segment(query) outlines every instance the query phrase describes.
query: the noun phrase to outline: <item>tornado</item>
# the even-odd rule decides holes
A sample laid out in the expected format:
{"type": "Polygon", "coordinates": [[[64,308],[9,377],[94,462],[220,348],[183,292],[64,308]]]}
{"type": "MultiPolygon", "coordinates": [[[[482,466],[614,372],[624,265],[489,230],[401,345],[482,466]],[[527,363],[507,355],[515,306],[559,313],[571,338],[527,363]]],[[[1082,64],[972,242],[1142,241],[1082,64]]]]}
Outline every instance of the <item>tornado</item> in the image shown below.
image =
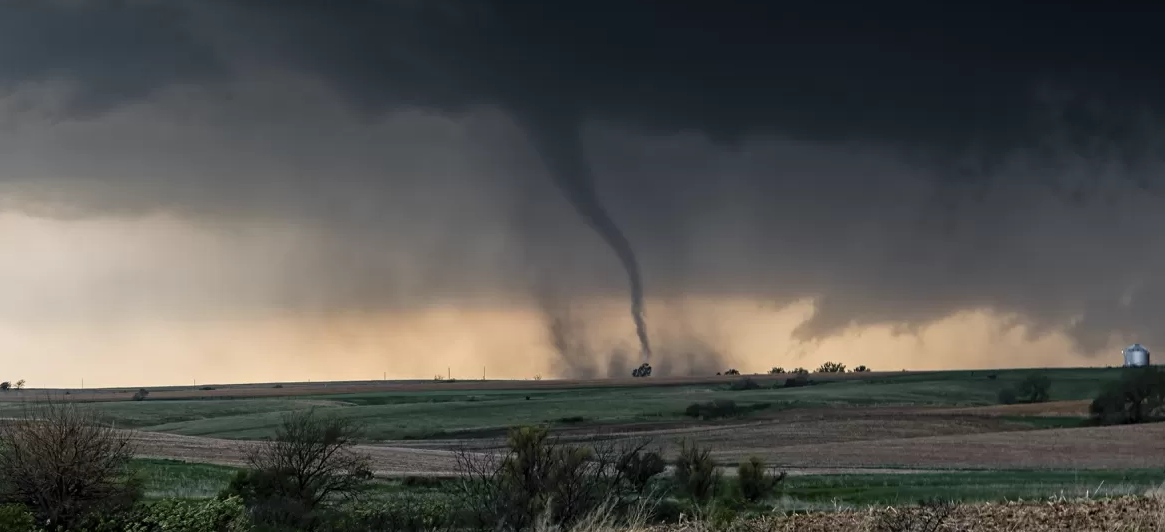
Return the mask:
{"type": "Polygon", "coordinates": [[[533,113],[522,117],[533,144],[554,182],[583,221],[596,232],[613,251],[621,263],[627,275],[630,289],[631,311],[644,362],[648,362],[652,353],[644,315],[644,291],[639,265],[633,247],[600,200],[597,194],[592,173],[582,148],[579,121],[533,113]]]}

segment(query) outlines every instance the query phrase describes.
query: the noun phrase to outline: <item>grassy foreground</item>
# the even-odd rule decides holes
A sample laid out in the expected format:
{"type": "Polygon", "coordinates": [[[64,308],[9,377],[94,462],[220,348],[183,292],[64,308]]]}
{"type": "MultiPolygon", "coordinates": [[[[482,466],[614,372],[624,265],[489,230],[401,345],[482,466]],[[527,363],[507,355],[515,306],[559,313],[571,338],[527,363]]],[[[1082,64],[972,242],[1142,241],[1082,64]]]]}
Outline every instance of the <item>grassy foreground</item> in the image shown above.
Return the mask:
{"type": "MultiPolygon", "coordinates": [[[[758,505],[755,510],[804,511],[906,505],[930,498],[967,502],[1046,499],[1054,497],[1091,497],[1139,494],[1160,487],[1165,481],[1165,470],[1086,470],[1082,471],[982,471],[900,474],[859,474],[792,476],[784,480],[777,496],[758,505]]],[[[155,499],[166,498],[201,499],[213,497],[225,488],[237,469],[230,467],[189,463],[173,460],[137,459],[135,465],[146,482],[146,496],[155,499]]],[[[372,487],[372,497],[387,499],[406,493],[444,496],[449,494],[449,479],[407,478],[377,480],[372,487]]]]}

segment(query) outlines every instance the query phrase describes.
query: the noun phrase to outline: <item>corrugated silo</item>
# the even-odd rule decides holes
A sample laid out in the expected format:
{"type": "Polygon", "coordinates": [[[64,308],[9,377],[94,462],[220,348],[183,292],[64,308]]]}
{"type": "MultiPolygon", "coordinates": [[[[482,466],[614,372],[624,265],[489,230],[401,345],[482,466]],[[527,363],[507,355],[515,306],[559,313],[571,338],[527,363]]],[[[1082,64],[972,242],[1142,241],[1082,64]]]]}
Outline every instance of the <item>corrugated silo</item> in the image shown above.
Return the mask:
{"type": "Polygon", "coordinates": [[[1138,343],[1127,347],[1123,352],[1125,367],[1139,367],[1148,366],[1150,362],[1150,353],[1144,346],[1138,343]]]}

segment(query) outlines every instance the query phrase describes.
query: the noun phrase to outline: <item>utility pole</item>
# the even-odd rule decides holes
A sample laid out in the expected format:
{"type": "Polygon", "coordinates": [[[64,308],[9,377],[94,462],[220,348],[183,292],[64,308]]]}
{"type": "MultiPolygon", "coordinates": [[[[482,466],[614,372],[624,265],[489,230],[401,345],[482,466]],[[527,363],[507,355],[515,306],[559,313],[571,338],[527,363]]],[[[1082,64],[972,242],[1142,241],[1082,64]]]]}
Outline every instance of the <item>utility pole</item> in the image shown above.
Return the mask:
{"type": "Polygon", "coordinates": [[[447,365],[447,380],[451,380],[451,367],[448,367],[447,365]]]}

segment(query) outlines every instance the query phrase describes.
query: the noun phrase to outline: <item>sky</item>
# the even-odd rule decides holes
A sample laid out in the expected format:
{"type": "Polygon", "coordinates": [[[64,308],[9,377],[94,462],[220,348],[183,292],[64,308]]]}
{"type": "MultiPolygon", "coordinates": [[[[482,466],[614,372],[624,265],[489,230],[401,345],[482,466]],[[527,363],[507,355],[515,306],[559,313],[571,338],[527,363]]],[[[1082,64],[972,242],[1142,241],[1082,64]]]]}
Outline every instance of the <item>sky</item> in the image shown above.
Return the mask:
{"type": "Polygon", "coordinates": [[[998,4],[725,2],[470,0],[6,0],[0,8],[0,379],[57,387],[384,378],[622,377],[645,359],[663,376],[815,366],[827,359],[881,370],[1116,365],[1124,344],[1165,345],[1163,203],[1165,76],[1158,67],[1164,9],[1141,3],[1060,2],[1054,6],[998,4]]]}

